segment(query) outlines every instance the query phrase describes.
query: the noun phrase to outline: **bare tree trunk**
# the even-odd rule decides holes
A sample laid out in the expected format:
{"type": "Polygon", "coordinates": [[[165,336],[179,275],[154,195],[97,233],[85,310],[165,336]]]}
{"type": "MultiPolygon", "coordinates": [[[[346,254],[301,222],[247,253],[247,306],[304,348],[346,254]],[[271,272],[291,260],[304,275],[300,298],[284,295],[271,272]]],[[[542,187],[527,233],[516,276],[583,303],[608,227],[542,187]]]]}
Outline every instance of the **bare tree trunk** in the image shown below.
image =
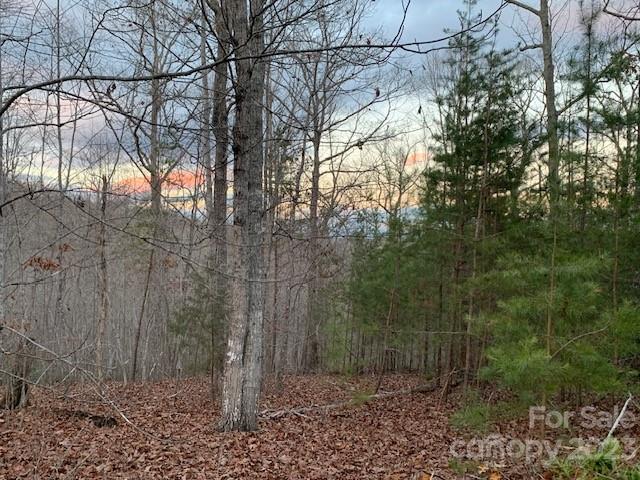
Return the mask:
{"type": "MultiPolygon", "coordinates": [[[[271,363],[270,368],[273,372],[276,372],[276,361],[279,331],[278,298],[279,291],[278,282],[276,282],[273,287],[271,302],[272,306],[271,319],[271,338],[270,359],[271,363]]],[[[274,278],[279,278],[279,257],[278,240],[271,235],[270,246],[270,258],[272,250],[273,253],[273,269],[271,272],[274,278]]]]}
{"type": "Polygon", "coordinates": [[[540,0],[540,19],[542,30],[543,72],[545,84],[545,91],[547,115],[547,137],[549,150],[548,154],[549,158],[548,160],[549,176],[548,181],[550,197],[550,205],[552,213],[555,216],[560,198],[560,185],[559,168],[560,156],[558,132],[558,115],[556,106],[555,77],[555,69],[553,57],[553,38],[551,20],[548,0],[540,0]]]}
{"type": "MultiPolygon", "coordinates": [[[[396,288],[392,288],[391,290],[389,302],[389,309],[386,317],[383,321],[381,327],[383,331],[383,335],[381,352],[379,352],[378,367],[378,377],[375,389],[374,394],[378,393],[382,385],[383,380],[387,365],[387,356],[391,319],[394,311],[397,311],[396,300],[396,288]]],[[[397,275],[399,266],[396,261],[394,269],[395,271],[395,277],[397,280],[397,275]]]]}
{"type": "MultiPolygon", "coordinates": [[[[264,238],[265,245],[264,252],[264,267],[265,275],[278,276],[273,273],[275,269],[274,247],[274,229],[276,214],[277,200],[274,175],[276,170],[278,146],[274,139],[273,126],[273,97],[271,88],[267,80],[270,76],[270,67],[267,61],[264,75],[265,81],[264,86],[265,120],[264,145],[263,149],[264,159],[263,188],[265,205],[264,238]]],[[[264,344],[264,373],[271,373],[274,362],[273,349],[275,344],[276,330],[274,322],[277,300],[273,295],[277,288],[272,288],[271,293],[266,287],[262,289],[264,297],[263,302],[265,307],[264,344]],[[270,292],[272,308],[269,317],[266,318],[267,297],[270,292]]]]}
{"type": "MultiPolygon", "coordinates": [[[[280,143],[280,138],[274,138],[274,117],[272,112],[274,97],[273,92],[268,82],[270,74],[270,66],[268,65],[265,74],[266,130],[265,167],[265,195],[268,200],[265,231],[268,235],[266,239],[267,244],[266,251],[267,264],[266,269],[267,274],[279,279],[280,261],[279,242],[274,232],[275,227],[278,216],[278,207],[280,203],[280,190],[282,182],[282,164],[284,156],[283,149],[280,143]]],[[[280,289],[277,281],[272,284],[271,297],[271,314],[269,324],[269,348],[264,350],[268,351],[268,359],[265,363],[270,373],[276,372],[278,340],[280,332],[278,301],[280,289]]],[[[265,296],[268,290],[264,288],[265,296]]]]}
{"type": "MultiPolygon", "coordinates": [[[[288,357],[289,339],[291,328],[291,323],[292,316],[291,314],[293,299],[292,291],[294,287],[295,268],[294,249],[290,239],[287,243],[289,253],[287,263],[287,280],[284,311],[282,316],[281,327],[282,342],[276,354],[277,359],[275,369],[276,387],[279,391],[283,387],[282,378],[287,366],[288,357]]],[[[295,201],[292,204],[290,217],[292,226],[296,208],[295,201]]]]}
{"type": "MultiPolygon", "coordinates": [[[[285,310],[284,310],[282,323],[284,327],[283,351],[281,359],[277,381],[278,385],[282,385],[281,377],[288,366],[289,356],[288,358],[289,340],[291,336],[295,338],[292,342],[295,361],[295,367],[297,371],[301,363],[297,354],[300,339],[295,337],[295,332],[298,332],[298,323],[297,316],[293,313],[295,304],[301,289],[297,289],[295,297],[293,294],[296,271],[295,246],[290,238],[288,244],[289,253],[288,268],[288,277],[286,291],[285,310]]],[[[305,169],[306,151],[304,142],[301,149],[301,161],[295,176],[293,196],[288,216],[288,228],[293,229],[296,222],[297,209],[301,194],[302,178],[305,169]]]]}
{"type": "MultiPolygon", "coordinates": [[[[199,155],[205,175],[205,204],[207,213],[208,229],[208,257],[207,261],[209,294],[208,305],[210,310],[209,314],[210,356],[211,394],[214,399],[218,390],[218,378],[216,364],[216,347],[217,333],[215,329],[215,318],[218,305],[218,293],[216,280],[220,274],[217,268],[216,247],[218,243],[217,234],[219,228],[214,218],[215,206],[213,195],[214,195],[214,169],[210,134],[212,130],[211,120],[212,110],[209,83],[209,72],[205,71],[202,76],[201,81],[202,92],[200,100],[202,105],[201,112],[201,119],[199,155]]],[[[206,39],[206,21],[204,14],[201,21],[200,50],[200,57],[201,65],[205,65],[208,61],[206,39]]]]}
{"type": "MultiPolygon", "coordinates": [[[[227,153],[229,141],[227,107],[227,64],[219,63],[214,68],[213,112],[214,120],[213,130],[216,141],[213,191],[212,230],[215,251],[214,266],[214,298],[217,314],[223,316],[223,330],[216,333],[216,338],[212,338],[212,347],[220,352],[214,362],[214,374],[217,389],[222,376],[223,358],[222,350],[225,344],[227,333],[228,295],[227,272],[228,253],[227,244],[227,194],[228,190],[227,169],[227,153]]],[[[224,19],[223,15],[217,13],[215,22],[218,39],[218,59],[226,55],[225,48],[227,43],[222,39],[226,38],[224,19]]]]}
{"type": "Polygon", "coordinates": [[[589,18],[587,26],[587,69],[586,73],[587,91],[586,99],[585,138],[585,147],[583,167],[582,200],[580,223],[580,231],[584,232],[586,225],[586,218],[588,209],[591,205],[588,201],[589,175],[590,148],[591,132],[591,103],[592,97],[591,88],[592,63],[593,35],[593,18],[589,18]]]}
{"type": "MultiPolygon", "coordinates": [[[[635,156],[634,171],[635,183],[634,196],[636,204],[640,204],[640,115],[637,115],[636,128],[636,141],[635,156]]],[[[636,90],[636,112],[640,111],[640,76],[637,81],[636,90]]]]}
{"type": "Polygon", "coordinates": [[[29,386],[28,378],[31,371],[35,352],[34,344],[26,338],[21,338],[14,356],[14,361],[11,369],[9,383],[5,388],[4,392],[0,392],[0,409],[18,409],[22,408],[28,404],[29,386]]]}
{"type": "MultiPolygon", "coordinates": [[[[164,180],[161,163],[160,131],[159,131],[161,111],[164,102],[163,95],[159,79],[152,79],[150,88],[151,104],[148,163],[147,168],[149,175],[151,200],[152,230],[151,239],[155,241],[164,236],[164,230],[162,206],[162,192],[164,180]]],[[[156,246],[152,244],[149,256],[149,261],[136,332],[132,370],[132,380],[135,381],[140,360],[139,352],[145,314],[149,309],[149,290],[157,292],[152,298],[157,302],[164,298],[163,283],[159,277],[160,271],[156,246]],[[159,268],[155,268],[157,263],[159,268]]],[[[152,43],[152,72],[157,74],[161,69],[160,48],[156,24],[156,13],[154,5],[150,5],[149,17],[152,27],[153,34],[152,43]]],[[[146,365],[144,361],[146,354],[145,349],[142,364],[142,377],[146,377],[146,365]]],[[[148,344],[151,329],[147,327],[145,345],[148,344]]],[[[147,325],[151,324],[153,317],[149,317],[147,325]]]]}
{"type": "Polygon", "coordinates": [[[236,83],[235,87],[236,113],[233,135],[235,157],[234,162],[234,242],[237,248],[234,260],[233,299],[224,375],[221,429],[228,431],[248,431],[257,429],[258,403],[262,378],[263,340],[263,248],[262,244],[263,184],[262,168],[264,162],[262,120],[264,85],[264,66],[259,58],[263,45],[262,16],[263,0],[251,0],[249,13],[244,0],[234,0],[230,5],[230,15],[233,25],[236,44],[236,83]]]}
{"type": "MultiPolygon", "coordinates": [[[[615,190],[614,227],[614,253],[611,290],[612,292],[612,308],[615,315],[618,310],[619,271],[620,241],[620,231],[619,233],[621,211],[620,204],[624,199],[621,200],[620,193],[620,178],[621,154],[619,150],[616,158],[615,181],[615,190]]],[[[616,365],[619,360],[619,341],[616,336],[614,343],[613,361],[616,365]]]]}
{"type": "MultiPolygon", "coordinates": [[[[158,127],[162,100],[159,83],[159,80],[152,80],[151,85],[151,96],[152,100],[150,120],[151,124],[150,129],[149,174],[151,194],[151,209],[153,217],[154,229],[158,230],[162,207],[162,189],[163,183],[162,174],[160,170],[160,141],[158,127]]],[[[155,73],[158,67],[154,67],[155,73]]]]}
{"type": "Polygon", "coordinates": [[[152,274],[154,267],[155,248],[153,248],[150,253],[147,274],[146,274],[144,290],[138,318],[134,343],[133,358],[131,374],[131,380],[134,381],[136,380],[139,352],[139,347],[141,338],[143,321],[147,305],[148,294],[150,286],[152,274]]]}
{"type": "Polygon", "coordinates": [[[108,181],[107,176],[103,175],[102,180],[99,237],[98,245],[99,267],[99,283],[100,309],[96,339],[96,361],[97,375],[99,380],[103,380],[104,358],[104,344],[109,307],[108,288],[108,277],[106,255],[106,209],[107,205],[108,181]]]}
{"type": "MultiPolygon", "coordinates": [[[[490,116],[492,111],[493,95],[490,90],[488,97],[485,112],[486,116],[483,131],[483,168],[475,222],[472,251],[471,278],[471,284],[477,278],[478,262],[478,246],[481,238],[482,226],[484,220],[485,200],[486,195],[488,198],[487,188],[489,173],[490,152],[489,151],[489,130],[490,116]]],[[[469,291],[468,306],[468,312],[466,324],[466,337],[463,387],[466,392],[469,381],[469,375],[471,371],[472,359],[472,319],[475,307],[475,290],[472,286],[469,291]]]]}
{"type": "MultiPolygon", "coordinates": [[[[7,253],[5,216],[4,212],[0,209],[0,324],[4,321],[6,314],[4,291],[5,276],[7,253]]],[[[0,114],[0,205],[6,201],[8,193],[8,184],[4,153],[4,119],[0,114]]],[[[2,99],[4,94],[4,86],[2,74],[3,68],[3,50],[4,44],[0,42],[0,99],[2,99]]],[[[0,27],[2,26],[2,20],[0,17],[0,27]]],[[[2,34],[2,27],[0,31],[2,34]]]]}
{"type": "Polygon", "coordinates": [[[320,193],[319,189],[320,175],[320,150],[321,132],[317,128],[312,139],[313,153],[309,223],[309,244],[308,255],[310,277],[308,285],[307,316],[304,343],[304,358],[305,370],[312,371],[318,367],[318,352],[319,346],[317,316],[319,265],[319,223],[318,214],[320,193]]]}
{"type": "MultiPolygon", "coordinates": [[[[64,196],[64,192],[68,186],[63,179],[63,169],[64,155],[62,135],[62,120],[61,89],[62,85],[58,84],[55,90],[56,112],[56,135],[58,160],[57,169],[57,183],[60,194],[58,201],[57,212],[57,218],[62,219],[64,196]]],[[[63,315],[63,300],[66,283],[66,269],[63,269],[57,279],[57,292],[54,309],[54,331],[61,331],[61,325],[59,325],[63,315]]],[[[55,36],[55,74],[59,79],[61,75],[61,15],[60,0],[56,1],[55,36]]],[[[58,226],[56,235],[57,239],[62,238],[64,230],[64,223],[60,222],[58,226]]],[[[62,259],[63,253],[62,249],[58,249],[58,251],[54,253],[59,264],[62,264],[62,259]]],[[[55,249],[55,242],[53,246],[55,249]]]]}
{"type": "Polygon", "coordinates": [[[552,215],[555,219],[560,199],[560,190],[561,186],[559,172],[560,154],[558,130],[558,113],[556,105],[555,76],[555,66],[553,58],[553,35],[549,5],[549,0],[540,0],[539,10],[519,0],[508,0],[506,1],[537,16],[541,26],[542,42],[537,47],[541,48],[543,56],[543,76],[545,84],[545,93],[547,116],[546,115],[547,125],[548,161],[548,178],[547,182],[549,193],[549,200],[552,215]]]}

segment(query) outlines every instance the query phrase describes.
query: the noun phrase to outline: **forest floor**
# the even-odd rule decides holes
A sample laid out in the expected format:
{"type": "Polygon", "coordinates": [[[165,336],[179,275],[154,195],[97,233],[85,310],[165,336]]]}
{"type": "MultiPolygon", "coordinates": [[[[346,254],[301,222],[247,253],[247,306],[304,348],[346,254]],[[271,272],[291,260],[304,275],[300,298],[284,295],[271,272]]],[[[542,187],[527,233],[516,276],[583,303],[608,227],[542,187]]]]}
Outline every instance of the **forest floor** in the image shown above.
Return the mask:
{"type": "MultiPolygon", "coordinates": [[[[533,473],[521,459],[495,465],[485,462],[475,462],[472,470],[465,475],[460,472],[465,460],[452,460],[452,449],[464,453],[472,436],[452,429],[450,418],[460,404],[460,392],[455,391],[442,403],[441,389],[366,400],[376,382],[373,377],[323,376],[287,377],[281,394],[268,385],[261,407],[266,410],[280,410],[346,401],[351,403],[342,407],[261,419],[259,432],[223,434],[216,430],[217,408],[210,398],[210,384],[206,378],[130,384],[109,383],[108,396],[135,426],[127,424],[115,409],[105,405],[87,385],[76,385],[67,392],[67,400],[49,390],[35,389],[29,408],[14,412],[0,411],[0,479],[145,479],[149,478],[202,479],[446,479],[464,478],[475,479],[548,478],[533,473]],[[111,416],[118,422],[114,427],[111,416]]],[[[425,383],[419,376],[393,375],[385,378],[381,391],[397,391],[425,383]]],[[[514,438],[528,438],[528,419],[522,418],[493,426],[494,432],[510,432],[514,438]]]]}

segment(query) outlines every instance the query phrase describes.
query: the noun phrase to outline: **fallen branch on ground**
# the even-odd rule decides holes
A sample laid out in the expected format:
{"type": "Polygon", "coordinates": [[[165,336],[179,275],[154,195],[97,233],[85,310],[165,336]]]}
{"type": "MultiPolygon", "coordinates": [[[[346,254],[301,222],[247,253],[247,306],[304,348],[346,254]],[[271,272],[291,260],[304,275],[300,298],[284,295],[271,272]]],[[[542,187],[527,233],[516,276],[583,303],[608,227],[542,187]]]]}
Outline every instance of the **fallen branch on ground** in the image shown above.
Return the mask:
{"type": "MultiPolygon", "coordinates": [[[[306,417],[306,413],[321,412],[326,412],[330,410],[361,404],[364,401],[387,398],[418,393],[428,393],[440,388],[436,379],[427,384],[423,384],[416,387],[408,388],[395,391],[366,395],[368,396],[328,404],[314,405],[277,410],[271,409],[267,409],[260,412],[259,417],[263,419],[276,419],[291,415],[306,417]]],[[[461,382],[457,381],[456,385],[461,382]]]]}

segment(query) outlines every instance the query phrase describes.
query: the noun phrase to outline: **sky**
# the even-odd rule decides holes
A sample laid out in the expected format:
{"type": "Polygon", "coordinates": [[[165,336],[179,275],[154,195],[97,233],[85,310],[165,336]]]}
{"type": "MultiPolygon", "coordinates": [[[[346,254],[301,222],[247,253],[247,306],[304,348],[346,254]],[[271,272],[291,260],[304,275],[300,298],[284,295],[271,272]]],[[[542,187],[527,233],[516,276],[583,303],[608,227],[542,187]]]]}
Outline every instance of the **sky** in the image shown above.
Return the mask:
{"type": "MultiPolygon", "coordinates": [[[[368,28],[372,30],[381,29],[384,37],[391,38],[395,36],[402,22],[405,4],[409,1],[407,14],[404,25],[401,41],[405,42],[433,40],[445,36],[445,28],[456,32],[459,28],[457,10],[464,8],[463,0],[370,0],[374,6],[368,19],[368,28]]],[[[419,95],[417,91],[416,94],[398,101],[394,106],[397,116],[405,121],[414,115],[420,105],[419,95]]],[[[501,0],[478,0],[475,10],[489,16],[501,5],[501,0]]],[[[142,175],[133,168],[120,169],[120,175],[125,184],[131,183],[131,177],[137,177],[143,181],[142,175]]],[[[505,47],[513,45],[517,40],[511,29],[507,27],[502,29],[502,42],[505,47]]],[[[511,6],[503,12],[502,21],[508,25],[514,22],[514,10],[511,6]]],[[[83,169],[75,169],[74,181],[83,183],[83,169]]],[[[407,60],[412,64],[420,64],[424,57],[414,55],[407,60]]],[[[83,124],[89,129],[93,128],[89,120],[83,124]]]]}
{"type": "MultiPolygon", "coordinates": [[[[410,0],[403,37],[404,41],[425,40],[441,37],[445,28],[455,28],[457,24],[457,10],[463,6],[462,0],[410,0]]],[[[376,6],[375,14],[370,21],[382,24],[386,34],[394,34],[402,20],[403,6],[408,2],[401,0],[375,0],[376,6]]],[[[501,0],[479,0],[477,8],[486,14],[495,11],[500,4],[501,0]]]]}
{"type": "MultiPolygon", "coordinates": [[[[381,29],[385,38],[393,38],[402,22],[404,6],[409,5],[401,40],[405,42],[420,41],[428,41],[445,36],[445,28],[455,32],[459,27],[457,10],[464,8],[463,0],[370,0],[373,7],[367,20],[368,26],[371,30],[381,29]]],[[[536,19],[529,13],[509,5],[502,11],[499,41],[499,47],[512,47],[519,41],[515,31],[525,31],[528,23],[530,35],[537,36],[536,19]]],[[[577,6],[579,0],[553,0],[554,12],[563,11],[555,18],[556,30],[556,39],[560,45],[572,45],[571,37],[576,34],[579,21],[577,6]]],[[[420,93],[416,91],[414,95],[399,101],[405,105],[395,105],[399,116],[406,120],[410,120],[421,105],[419,97],[420,93]]],[[[492,14],[501,4],[503,0],[478,0],[474,11],[481,12],[486,16],[492,14]]],[[[614,7],[622,7],[634,4],[638,0],[611,0],[614,7]]],[[[408,61],[415,65],[420,65],[424,60],[424,56],[413,55],[408,61]]],[[[139,175],[133,167],[123,172],[125,178],[139,175]]],[[[535,58],[539,57],[538,51],[530,51],[526,53],[535,58]]],[[[538,4],[538,0],[524,0],[533,5],[538,4]]]]}
{"type": "MultiPolygon", "coordinates": [[[[405,42],[430,40],[443,37],[445,29],[457,30],[459,26],[457,11],[464,6],[462,0],[411,0],[407,12],[402,38],[405,42]]],[[[372,27],[378,25],[382,27],[385,36],[394,36],[402,21],[403,13],[407,0],[374,0],[376,8],[369,20],[372,27]]],[[[476,11],[482,12],[485,17],[496,11],[502,0],[478,0],[476,11]]],[[[514,13],[513,8],[508,7],[503,14],[503,19],[512,20],[514,13]]],[[[515,35],[505,30],[503,34],[504,41],[515,40],[515,35]]]]}
{"type": "MultiPolygon", "coordinates": [[[[403,6],[409,1],[409,6],[403,36],[403,41],[428,40],[442,36],[444,28],[457,28],[457,10],[463,8],[463,0],[372,0],[377,6],[369,20],[372,26],[381,25],[387,35],[394,35],[402,20],[403,6]]],[[[579,6],[580,0],[551,0],[551,10],[554,15],[554,32],[558,38],[570,31],[575,31],[580,21],[579,6]]],[[[512,27],[522,31],[522,25],[527,22],[535,33],[536,19],[532,14],[510,5],[505,8],[501,15],[501,41],[504,46],[511,46],[517,42],[517,37],[512,27]]],[[[494,12],[501,4],[503,0],[477,0],[476,10],[481,12],[486,16],[494,12]]],[[[623,12],[638,8],[638,0],[610,0],[610,8],[615,11],[623,12]]],[[[537,8],[539,4],[539,0],[521,0],[537,8]]],[[[582,0],[586,6],[593,1],[596,5],[603,4],[602,0],[582,0]]]]}

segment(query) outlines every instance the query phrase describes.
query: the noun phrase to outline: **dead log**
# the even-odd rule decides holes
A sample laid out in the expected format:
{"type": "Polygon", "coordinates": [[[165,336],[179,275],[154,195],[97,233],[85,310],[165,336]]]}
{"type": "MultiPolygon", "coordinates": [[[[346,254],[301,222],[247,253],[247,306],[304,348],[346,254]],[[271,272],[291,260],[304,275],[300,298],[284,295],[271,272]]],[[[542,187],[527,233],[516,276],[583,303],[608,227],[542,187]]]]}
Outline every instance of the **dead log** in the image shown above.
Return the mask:
{"type": "MultiPolygon", "coordinates": [[[[282,417],[291,415],[305,417],[307,413],[318,412],[325,412],[331,410],[360,404],[367,401],[417,393],[428,393],[436,390],[440,387],[435,380],[427,384],[423,384],[415,387],[403,389],[395,391],[378,393],[344,401],[328,404],[307,406],[280,410],[267,409],[262,411],[259,415],[261,419],[277,419],[282,417]]],[[[451,383],[451,387],[456,385],[461,382],[457,380],[451,383]]]]}
{"type": "Polygon", "coordinates": [[[7,409],[11,410],[23,408],[28,404],[29,394],[29,384],[28,379],[32,368],[35,350],[34,343],[26,338],[22,338],[19,343],[15,352],[11,354],[13,356],[13,360],[7,383],[0,393],[0,409],[7,409]]]}

